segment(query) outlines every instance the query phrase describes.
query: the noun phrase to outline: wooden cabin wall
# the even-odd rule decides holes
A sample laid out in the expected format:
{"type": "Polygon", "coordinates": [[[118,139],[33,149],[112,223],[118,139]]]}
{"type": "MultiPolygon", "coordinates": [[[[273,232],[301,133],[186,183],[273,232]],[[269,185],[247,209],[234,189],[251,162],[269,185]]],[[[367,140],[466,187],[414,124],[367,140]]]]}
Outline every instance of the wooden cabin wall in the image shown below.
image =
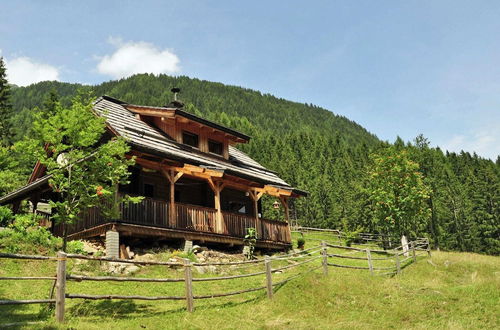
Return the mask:
{"type": "Polygon", "coordinates": [[[213,131],[209,128],[191,123],[183,123],[170,119],[163,120],[159,117],[155,117],[153,120],[153,124],[173,139],[182,144],[182,131],[186,131],[198,135],[199,139],[199,145],[198,149],[203,152],[207,153],[209,152],[208,145],[208,139],[222,143],[223,151],[221,156],[228,160],[229,154],[228,149],[229,143],[228,139],[224,137],[224,134],[218,131],[213,131]]]}

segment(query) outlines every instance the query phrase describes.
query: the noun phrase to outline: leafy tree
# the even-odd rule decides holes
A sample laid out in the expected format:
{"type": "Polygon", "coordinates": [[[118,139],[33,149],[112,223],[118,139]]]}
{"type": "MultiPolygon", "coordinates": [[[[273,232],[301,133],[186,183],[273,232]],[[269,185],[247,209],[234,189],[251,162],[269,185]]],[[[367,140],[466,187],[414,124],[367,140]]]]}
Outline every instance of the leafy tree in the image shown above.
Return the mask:
{"type": "MultiPolygon", "coordinates": [[[[95,95],[109,95],[131,103],[163,106],[172,99],[169,89],[174,86],[182,89],[181,98],[185,105],[185,110],[207,119],[226,124],[232,128],[252,136],[251,143],[237,146],[263,165],[278,172],[280,176],[292,185],[309,192],[309,197],[292,200],[291,217],[303,225],[334,228],[346,228],[350,231],[375,231],[380,225],[373,217],[373,201],[368,189],[371,179],[366,169],[373,166],[369,155],[392,145],[381,141],[354,122],[314,105],[296,103],[244,88],[179,76],[141,74],[124,79],[107,82],[94,86],[56,82],[42,82],[25,87],[11,87],[11,93],[14,112],[10,119],[15,142],[37,134],[31,129],[35,113],[52,107],[47,104],[59,102],[63,107],[69,107],[78,89],[92,90],[95,95]]],[[[410,160],[419,164],[425,185],[431,189],[427,201],[430,217],[420,230],[421,235],[428,234],[436,247],[449,250],[459,250],[498,254],[500,241],[498,231],[500,218],[499,209],[500,157],[490,160],[466,153],[448,153],[432,147],[425,137],[419,135],[411,145],[398,138],[393,144],[398,151],[406,151],[410,160]]],[[[15,146],[0,154],[7,159],[0,159],[0,186],[6,182],[12,190],[25,182],[34,164],[28,156],[18,151],[27,148],[15,146]]],[[[283,216],[272,207],[273,199],[263,198],[263,217],[283,216]]]]}
{"type": "Polygon", "coordinates": [[[429,217],[428,201],[430,190],[424,182],[423,177],[419,170],[419,165],[409,159],[408,151],[403,150],[399,151],[394,147],[388,147],[371,156],[373,164],[369,171],[370,180],[368,189],[372,203],[374,221],[378,229],[386,234],[405,235],[409,237],[414,237],[423,232],[429,217]]]}
{"type": "Polygon", "coordinates": [[[86,209],[98,205],[103,206],[109,204],[105,202],[105,198],[115,198],[119,184],[127,184],[128,168],[135,162],[126,158],[125,153],[130,149],[123,138],[105,138],[105,119],[97,116],[92,112],[92,103],[81,95],[75,97],[71,106],[66,108],[56,102],[54,115],[48,118],[38,113],[34,126],[35,133],[40,139],[35,152],[41,163],[47,167],[47,174],[51,175],[49,184],[53,190],[59,194],[60,198],[50,203],[55,211],[54,221],[63,224],[63,249],[66,249],[67,234],[66,225],[78,222],[79,215],[86,209]]]}
{"type": "Polygon", "coordinates": [[[0,145],[9,145],[11,141],[11,129],[10,118],[12,114],[12,106],[10,98],[11,96],[10,90],[10,86],[7,80],[6,69],[3,57],[0,57],[0,145]]]}

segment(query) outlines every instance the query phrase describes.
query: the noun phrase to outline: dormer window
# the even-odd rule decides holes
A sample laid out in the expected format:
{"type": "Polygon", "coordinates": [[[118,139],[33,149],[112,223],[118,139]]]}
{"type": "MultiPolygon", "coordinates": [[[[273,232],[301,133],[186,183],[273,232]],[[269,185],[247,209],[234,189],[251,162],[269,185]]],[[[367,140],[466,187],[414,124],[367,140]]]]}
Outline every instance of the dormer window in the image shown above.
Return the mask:
{"type": "Polygon", "coordinates": [[[199,138],[197,134],[195,134],[185,131],[183,131],[182,136],[182,143],[196,148],[199,148],[199,138]]]}
{"type": "Polygon", "coordinates": [[[208,149],[210,153],[221,155],[223,154],[223,144],[220,142],[208,139],[208,149]]]}

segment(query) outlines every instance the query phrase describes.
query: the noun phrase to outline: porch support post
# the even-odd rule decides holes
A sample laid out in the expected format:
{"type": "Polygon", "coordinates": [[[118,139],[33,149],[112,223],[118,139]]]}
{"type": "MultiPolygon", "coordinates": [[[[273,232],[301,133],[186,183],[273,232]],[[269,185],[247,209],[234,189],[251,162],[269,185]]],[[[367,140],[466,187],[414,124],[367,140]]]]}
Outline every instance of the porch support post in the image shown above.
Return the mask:
{"type": "Polygon", "coordinates": [[[289,206],[288,202],[289,198],[285,196],[281,196],[281,194],[279,198],[284,208],[284,216],[285,220],[288,224],[287,229],[288,227],[288,231],[286,234],[288,243],[289,242],[291,242],[291,227],[289,219],[289,206]]]}
{"type": "Polygon", "coordinates": [[[169,203],[169,226],[175,228],[176,226],[176,222],[177,216],[176,218],[175,199],[175,184],[178,179],[184,174],[181,172],[176,173],[174,170],[167,170],[169,171],[164,170],[163,173],[167,178],[169,182],[170,186],[169,192],[170,190],[169,203]]]}
{"type": "Polygon", "coordinates": [[[215,182],[210,178],[208,178],[209,187],[210,186],[214,193],[214,205],[217,212],[216,213],[216,232],[222,234],[224,233],[224,229],[223,218],[221,208],[221,201],[220,194],[221,192],[224,188],[225,184],[222,182],[215,182]]]}
{"type": "Polygon", "coordinates": [[[255,221],[255,228],[257,233],[257,237],[258,237],[262,236],[260,235],[262,231],[261,224],[258,214],[258,202],[262,196],[264,192],[262,191],[259,192],[251,190],[247,192],[249,193],[249,195],[253,202],[254,213],[255,221]]]}
{"type": "Polygon", "coordinates": [[[284,208],[284,217],[286,222],[289,222],[289,211],[288,198],[285,196],[280,196],[279,198],[284,208]]]}

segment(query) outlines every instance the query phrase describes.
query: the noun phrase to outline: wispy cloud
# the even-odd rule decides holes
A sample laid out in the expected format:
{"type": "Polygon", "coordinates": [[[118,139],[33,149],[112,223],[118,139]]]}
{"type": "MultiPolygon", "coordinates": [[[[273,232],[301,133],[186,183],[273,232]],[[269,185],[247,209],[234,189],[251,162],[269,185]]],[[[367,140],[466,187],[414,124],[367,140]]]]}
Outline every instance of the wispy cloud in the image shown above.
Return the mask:
{"type": "Polygon", "coordinates": [[[496,129],[490,129],[486,128],[479,131],[474,132],[470,134],[457,134],[452,137],[442,145],[443,149],[450,151],[459,152],[462,150],[470,152],[470,153],[475,152],[479,155],[494,160],[500,155],[500,130],[496,129]]]}
{"type": "Polygon", "coordinates": [[[39,62],[31,58],[22,56],[12,59],[5,59],[7,71],[7,77],[10,83],[20,86],[25,86],[42,81],[48,81],[59,80],[59,69],[51,65],[39,62]]]}
{"type": "Polygon", "coordinates": [[[138,73],[152,73],[156,74],[165,73],[175,73],[180,71],[179,65],[180,61],[177,55],[170,50],[166,49],[160,49],[150,43],[140,41],[138,42],[124,42],[120,39],[110,38],[109,42],[116,47],[114,53],[101,57],[97,67],[98,72],[116,78],[123,78],[138,73]]]}

